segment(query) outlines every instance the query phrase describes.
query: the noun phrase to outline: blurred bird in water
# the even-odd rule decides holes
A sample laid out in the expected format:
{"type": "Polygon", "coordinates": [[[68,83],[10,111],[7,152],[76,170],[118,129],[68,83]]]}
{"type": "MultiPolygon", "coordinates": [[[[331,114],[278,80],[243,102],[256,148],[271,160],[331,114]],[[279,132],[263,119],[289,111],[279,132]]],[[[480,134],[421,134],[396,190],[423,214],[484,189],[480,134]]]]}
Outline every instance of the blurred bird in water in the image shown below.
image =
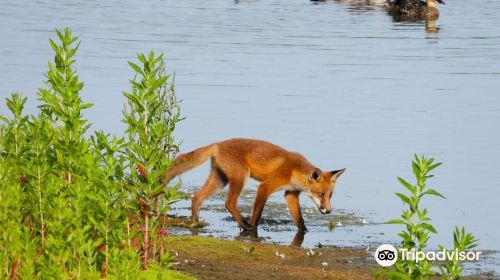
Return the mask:
{"type": "Polygon", "coordinates": [[[387,0],[387,4],[389,9],[389,13],[398,19],[407,20],[435,19],[439,18],[439,11],[436,6],[436,2],[442,4],[446,3],[442,0],[425,0],[427,1],[419,0],[387,0]]]}

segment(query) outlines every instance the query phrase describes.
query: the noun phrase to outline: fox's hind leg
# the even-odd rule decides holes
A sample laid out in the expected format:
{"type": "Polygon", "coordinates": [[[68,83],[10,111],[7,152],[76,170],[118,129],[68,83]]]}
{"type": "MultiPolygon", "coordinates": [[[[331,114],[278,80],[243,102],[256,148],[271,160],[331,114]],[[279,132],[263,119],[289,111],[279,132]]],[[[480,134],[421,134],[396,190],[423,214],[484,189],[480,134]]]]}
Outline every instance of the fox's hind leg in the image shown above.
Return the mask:
{"type": "Polygon", "coordinates": [[[192,221],[199,221],[199,212],[203,202],[214,195],[224,187],[227,183],[227,178],[223,173],[216,165],[212,163],[212,167],[211,170],[210,175],[201,189],[197,192],[196,192],[192,198],[192,221]]]}

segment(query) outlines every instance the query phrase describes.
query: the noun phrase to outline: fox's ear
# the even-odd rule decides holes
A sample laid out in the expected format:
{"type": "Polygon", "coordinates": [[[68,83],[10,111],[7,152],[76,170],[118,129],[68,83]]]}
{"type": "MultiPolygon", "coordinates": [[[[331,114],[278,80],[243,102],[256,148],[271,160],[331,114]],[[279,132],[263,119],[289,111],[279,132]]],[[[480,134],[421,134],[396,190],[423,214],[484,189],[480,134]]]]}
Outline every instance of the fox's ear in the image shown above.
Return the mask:
{"type": "Polygon", "coordinates": [[[332,180],[336,180],[339,176],[345,172],[346,168],[343,168],[343,169],[332,171],[331,172],[332,176],[332,180]]]}
{"type": "Polygon", "coordinates": [[[322,171],[320,169],[316,168],[311,174],[309,178],[312,181],[313,180],[317,182],[319,182],[322,177],[322,171]]]}

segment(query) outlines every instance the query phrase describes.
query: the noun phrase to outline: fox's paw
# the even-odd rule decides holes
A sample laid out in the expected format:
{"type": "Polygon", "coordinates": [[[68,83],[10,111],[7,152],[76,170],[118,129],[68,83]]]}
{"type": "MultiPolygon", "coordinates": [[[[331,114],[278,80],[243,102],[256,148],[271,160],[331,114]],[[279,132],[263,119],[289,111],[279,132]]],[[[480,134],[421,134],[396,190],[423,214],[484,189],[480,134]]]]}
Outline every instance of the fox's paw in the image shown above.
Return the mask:
{"type": "Polygon", "coordinates": [[[247,221],[243,219],[241,223],[240,222],[240,226],[243,230],[247,231],[249,231],[253,230],[254,227],[247,221]]]}

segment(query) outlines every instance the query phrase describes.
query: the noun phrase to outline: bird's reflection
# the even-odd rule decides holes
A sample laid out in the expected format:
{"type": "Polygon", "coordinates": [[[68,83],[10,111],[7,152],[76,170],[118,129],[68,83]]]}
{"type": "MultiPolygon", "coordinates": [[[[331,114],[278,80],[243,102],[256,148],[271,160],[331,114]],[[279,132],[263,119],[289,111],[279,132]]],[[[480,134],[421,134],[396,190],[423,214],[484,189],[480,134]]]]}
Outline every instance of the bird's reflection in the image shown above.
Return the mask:
{"type": "Polygon", "coordinates": [[[429,19],[425,21],[425,22],[426,31],[429,33],[436,33],[438,32],[440,28],[436,25],[437,20],[436,20],[429,19]]]}

